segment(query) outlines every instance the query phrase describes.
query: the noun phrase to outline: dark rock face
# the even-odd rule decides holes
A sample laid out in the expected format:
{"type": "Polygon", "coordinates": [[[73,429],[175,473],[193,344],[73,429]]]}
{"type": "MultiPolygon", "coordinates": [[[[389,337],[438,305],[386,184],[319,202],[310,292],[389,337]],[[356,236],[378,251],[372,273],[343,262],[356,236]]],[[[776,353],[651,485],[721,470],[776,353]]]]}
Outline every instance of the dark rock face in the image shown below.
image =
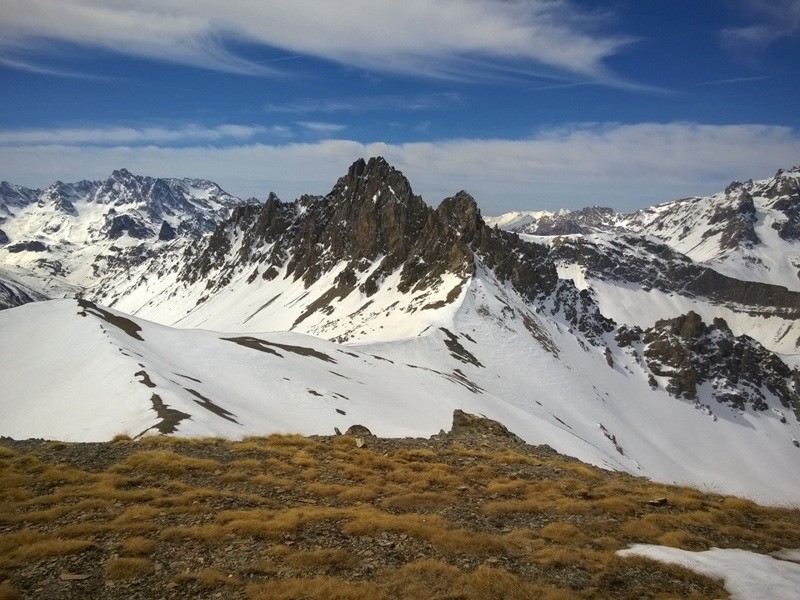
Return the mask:
{"type": "Polygon", "coordinates": [[[162,221],[161,227],[159,232],[158,239],[161,241],[168,241],[172,240],[176,238],[177,234],[176,230],[166,221],[162,221]]]}
{"type": "Polygon", "coordinates": [[[738,182],[734,182],[726,190],[726,195],[731,197],[731,202],[719,205],[714,211],[709,220],[709,224],[716,226],[709,229],[703,234],[707,237],[721,233],[719,245],[722,250],[732,250],[743,247],[749,248],[760,243],[754,228],[757,218],[756,211],[752,196],[738,182]]]}
{"type": "Polygon", "coordinates": [[[108,237],[111,239],[117,239],[126,234],[131,237],[137,239],[145,239],[154,237],[154,233],[146,224],[132,216],[127,214],[120,215],[109,215],[108,222],[108,237]]]}
{"type": "Polygon", "coordinates": [[[39,241],[22,241],[8,246],[7,250],[12,253],[25,252],[45,252],[49,251],[48,247],[43,243],[39,241]]]}
{"type": "Polygon", "coordinates": [[[700,316],[691,312],[673,319],[661,320],[643,332],[644,354],[649,369],[656,375],[668,378],[667,391],[678,397],[696,401],[698,385],[711,383],[712,394],[719,402],[728,404],[738,409],[764,410],[768,408],[763,389],[769,390],[779,399],[783,406],[800,416],[800,395],[798,395],[797,376],[780,358],[747,336],[734,336],[724,319],[716,318],[711,325],[705,324],[700,316]]]}
{"type": "Polygon", "coordinates": [[[0,230],[0,245],[6,244],[10,241],[6,233],[1,229],[0,230]]]}

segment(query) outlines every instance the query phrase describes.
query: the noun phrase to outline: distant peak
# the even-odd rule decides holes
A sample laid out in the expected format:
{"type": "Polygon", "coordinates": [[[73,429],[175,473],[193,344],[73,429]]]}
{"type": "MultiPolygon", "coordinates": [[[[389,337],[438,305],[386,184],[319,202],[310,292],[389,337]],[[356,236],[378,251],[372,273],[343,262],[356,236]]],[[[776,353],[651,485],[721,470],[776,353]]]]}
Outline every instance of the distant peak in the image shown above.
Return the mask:
{"type": "Polygon", "coordinates": [[[121,169],[114,170],[109,178],[110,180],[117,181],[128,181],[136,178],[137,177],[125,168],[119,168],[121,169]]]}

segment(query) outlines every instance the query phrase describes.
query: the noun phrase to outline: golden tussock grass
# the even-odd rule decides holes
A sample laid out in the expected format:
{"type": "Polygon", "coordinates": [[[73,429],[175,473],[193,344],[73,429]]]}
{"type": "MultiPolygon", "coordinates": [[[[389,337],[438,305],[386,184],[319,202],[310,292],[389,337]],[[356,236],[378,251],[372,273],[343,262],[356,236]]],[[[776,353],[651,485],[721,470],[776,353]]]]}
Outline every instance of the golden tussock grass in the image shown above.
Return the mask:
{"type": "Polygon", "coordinates": [[[158,508],[148,505],[134,505],[127,508],[109,523],[114,527],[118,527],[123,530],[128,525],[141,522],[150,522],[158,518],[160,512],[158,508]]]}
{"type": "Polygon", "coordinates": [[[85,522],[71,523],[59,528],[54,531],[54,536],[62,538],[91,538],[97,536],[101,536],[112,532],[113,528],[109,523],[94,521],[83,521],[85,522]]]}
{"type": "Polygon", "coordinates": [[[153,562],[147,558],[135,557],[120,557],[111,559],[105,568],[106,578],[110,580],[121,580],[134,579],[149,574],[153,568],[153,562]]]}
{"type": "Polygon", "coordinates": [[[87,540],[78,540],[43,537],[38,540],[20,544],[7,550],[0,555],[0,566],[16,566],[32,560],[69,555],[82,552],[95,546],[94,542],[87,540]]]}
{"type": "Polygon", "coordinates": [[[507,498],[517,496],[522,494],[528,486],[528,482],[524,480],[519,480],[505,481],[502,480],[498,481],[492,481],[487,484],[483,490],[485,495],[496,496],[507,498]]]}
{"type": "Polygon", "coordinates": [[[333,520],[344,519],[350,515],[351,510],[328,507],[310,507],[308,508],[290,508],[282,510],[245,510],[223,511],[217,517],[216,521],[227,531],[241,535],[271,539],[276,539],[284,534],[295,532],[308,523],[333,520]]]}
{"type": "Polygon", "coordinates": [[[657,538],[657,543],[660,545],[673,547],[693,551],[701,551],[708,550],[710,546],[709,541],[700,536],[681,530],[673,530],[662,535],[657,538]]]}
{"type": "Polygon", "coordinates": [[[319,462],[316,458],[306,451],[302,450],[291,456],[291,463],[295,465],[304,469],[307,469],[318,466],[319,462]]]}
{"type": "Polygon", "coordinates": [[[234,452],[249,453],[266,453],[270,452],[270,448],[262,438],[246,438],[241,441],[232,443],[229,448],[234,452]]]}
{"type": "Polygon", "coordinates": [[[299,434],[274,434],[267,437],[264,441],[268,449],[282,453],[292,454],[300,449],[311,450],[317,447],[318,443],[310,439],[299,434]]]}
{"type": "Polygon", "coordinates": [[[404,534],[429,542],[444,552],[453,552],[458,554],[475,555],[499,554],[506,552],[506,545],[501,537],[467,530],[450,528],[448,521],[439,515],[402,514],[396,515],[380,511],[370,506],[362,505],[349,510],[351,519],[342,528],[342,532],[349,535],[378,535],[385,532],[404,534]]]}
{"type": "Polygon", "coordinates": [[[391,455],[393,459],[403,461],[410,461],[414,462],[419,461],[427,461],[432,460],[438,457],[437,453],[430,449],[424,448],[420,448],[418,449],[403,449],[395,451],[391,455]]]}
{"type": "Polygon", "coordinates": [[[355,555],[345,550],[337,548],[323,548],[314,550],[293,552],[285,556],[284,563],[294,569],[302,571],[323,571],[329,574],[341,571],[356,568],[360,563],[360,559],[355,555]]]}
{"type": "Polygon", "coordinates": [[[247,597],[253,600],[366,600],[389,600],[389,596],[376,584],[371,582],[350,582],[341,578],[327,577],[316,577],[308,579],[303,578],[283,579],[248,585],[246,589],[247,597]]]}
{"type": "Polygon", "coordinates": [[[154,552],[157,546],[155,541],[141,536],[135,536],[121,541],[118,545],[118,550],[120,554],[127,556],[148,556],[154,552]]]}
{"type": "Polygon", "coordinates": [[[337,495],[339,499],[346,502],[366,502],[374,500],[380,496],[382,492],[381,488],[375,485],[365,484],[349,488],[342,491],[337,495]]]}
{"type": "Polygon", "coordinates": [[[0,582],[0,600],[21,600],[22,598],[21,594],[18,591],[11,583],[7,582],[0,582]]]}
{"type": "Polygon", "coordinates": [[[478,465],[473,465],[462,471],[462,476],[465,481],[483,483],[496,478],[496,470],[488,465],[480,464],[478,465]]]}
{"type": "Polygon", "coordinates": [[[227,469],[237,469],[245,471],[250,471],[261,470],[263,467],[263,463],[261,460],[248,458],[249,459],[236,459],[227,463],[227,469]]]}
{"type": "Polygon", "coordinates": [[[63,464],[48,467],[43,470],[40,476],[43,481],[48,484],[79,483],[87,483],[96,480],[98,476],[79,469],[74,468],[63,464]]]}
{"type": "Polygon", "coordinates": [[[183,474],[191,470],[196,471],[214,471],[220,468],[220,463],[210,459],[203,459],[191,457],[178,453],[172,450],[144,450],[129,455],[114,467],[114,470],[123,472],[140,471],[174,476],[183,474]]]}
{"type": "Polygon", "coordinates": [[[49,509],[26,512],[19,512],[15,517],[15,522],[41,523],[45,523],[59,520],[75,513],[83,513],[93,511],[107,511],[111,504],[107,500],[99,499],[88,499],[85,500],[53,507],[49,509]]]}
{"type": "Polygon", "coordinates": [[[177,574],[172,577],[172,581],[179,584],[186,582],[195,582],[203,588],[212,589],[228,586],[232,586],[237,587],[242,585],[241,581],[229,573],[227,574],[215,568],[207,568],[197,571],[188,571],[177,574]]]}
{"type": "Polygon", "coordinates": [[[549,541],[572,545],[577,544],[584,544],[587,540],[587,536],[572,524],[559,522],[554,522],[545,526],[538,532],[541,537],[549,541]]]}
{"type": "Polygon", "coordinates": [[[537,584],[515,575],[503,569],[481,566],[471,571],[463,571],[454,566],[435,559],[423,559],[409,563],[398,569],[387,570],[382,573],[381,579],[385,581],[381,591],[388,592],[388,597],[404,599],[433,598],[468,600],[502,599],[507,600],[564,600],[575,597],[551,587],[537,584]]]}
{"type": "Polygon", "coordinates": [[[249,479],[252,483],[263,486],[273,488],[281,488],[290,489],[295,487],[295,482],[290,479],[269,473],[265,473],[253,476],[249,479]]]}

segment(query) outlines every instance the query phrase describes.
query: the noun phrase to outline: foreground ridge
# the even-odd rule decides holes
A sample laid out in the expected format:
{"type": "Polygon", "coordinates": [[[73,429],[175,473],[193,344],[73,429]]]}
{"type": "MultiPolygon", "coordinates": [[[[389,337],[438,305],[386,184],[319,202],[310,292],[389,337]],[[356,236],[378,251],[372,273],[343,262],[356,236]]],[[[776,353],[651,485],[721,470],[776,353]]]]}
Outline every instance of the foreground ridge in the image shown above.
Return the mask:
{"type": "Polygon", "coordinates": [[[448,595],[463,598],[637,598],[664,594],[695,599],[727,597],[719,583],[683,569],[640,558],[619,558],[615,553],[632,543],[653,543],[696,551],[715,546],[767,553],[800,546],[800,512],[795,509],[763,508],[747,500],[708,494],[598,469],[558,454],[546,446],[527,446],[500,424],[456,411],[452,431],[424,439],[380,439],[361,426],[352,427],[353,435],[322,437],[279,435],[235,441],[157,437],[90,444],[0,439],[3,492],[0,539],[0,589],[6,598],[35,596],[42,598],[84,597],[125,598],[194,597],[263,598],[415,598],[448,595]]]}

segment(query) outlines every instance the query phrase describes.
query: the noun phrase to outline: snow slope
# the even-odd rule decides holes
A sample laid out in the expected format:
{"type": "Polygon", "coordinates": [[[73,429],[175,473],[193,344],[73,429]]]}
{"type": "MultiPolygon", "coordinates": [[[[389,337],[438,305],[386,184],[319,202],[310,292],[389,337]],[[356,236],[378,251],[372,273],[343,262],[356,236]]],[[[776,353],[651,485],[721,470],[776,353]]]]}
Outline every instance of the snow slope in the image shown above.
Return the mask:
{"type": "Polygon", "coordinates": [[[601,466],[777,503],[797,503],[800,487],[800,468],[792,438],[800,438],[800,426],[793,417],[782,423],[777,412],[736,411],[720,404],[711,415],[649,386],[634,354],[615,354],[612,368],[597,347],[582,344],[558,322],[526,310],[512,288],[501,286],[484,270],[471,284],[457,313],[423,335],[400,341],[343,346],[296,333],[230,334],[164,327],[88,303],[68,300],[34,303],[0,312],[0,333],[7,342],[0,350],[1,434],[19,438],[44,437],[71,440],[106,440],[121,432],[134,436],[163,430],[186,436],[217,435],[232,438],[274,432],[329,434],[359,422],[381,436],[428,436],[448,427],[455,407],[498,420],[530,443],[547,444],[564,453],[601,466]]]}

